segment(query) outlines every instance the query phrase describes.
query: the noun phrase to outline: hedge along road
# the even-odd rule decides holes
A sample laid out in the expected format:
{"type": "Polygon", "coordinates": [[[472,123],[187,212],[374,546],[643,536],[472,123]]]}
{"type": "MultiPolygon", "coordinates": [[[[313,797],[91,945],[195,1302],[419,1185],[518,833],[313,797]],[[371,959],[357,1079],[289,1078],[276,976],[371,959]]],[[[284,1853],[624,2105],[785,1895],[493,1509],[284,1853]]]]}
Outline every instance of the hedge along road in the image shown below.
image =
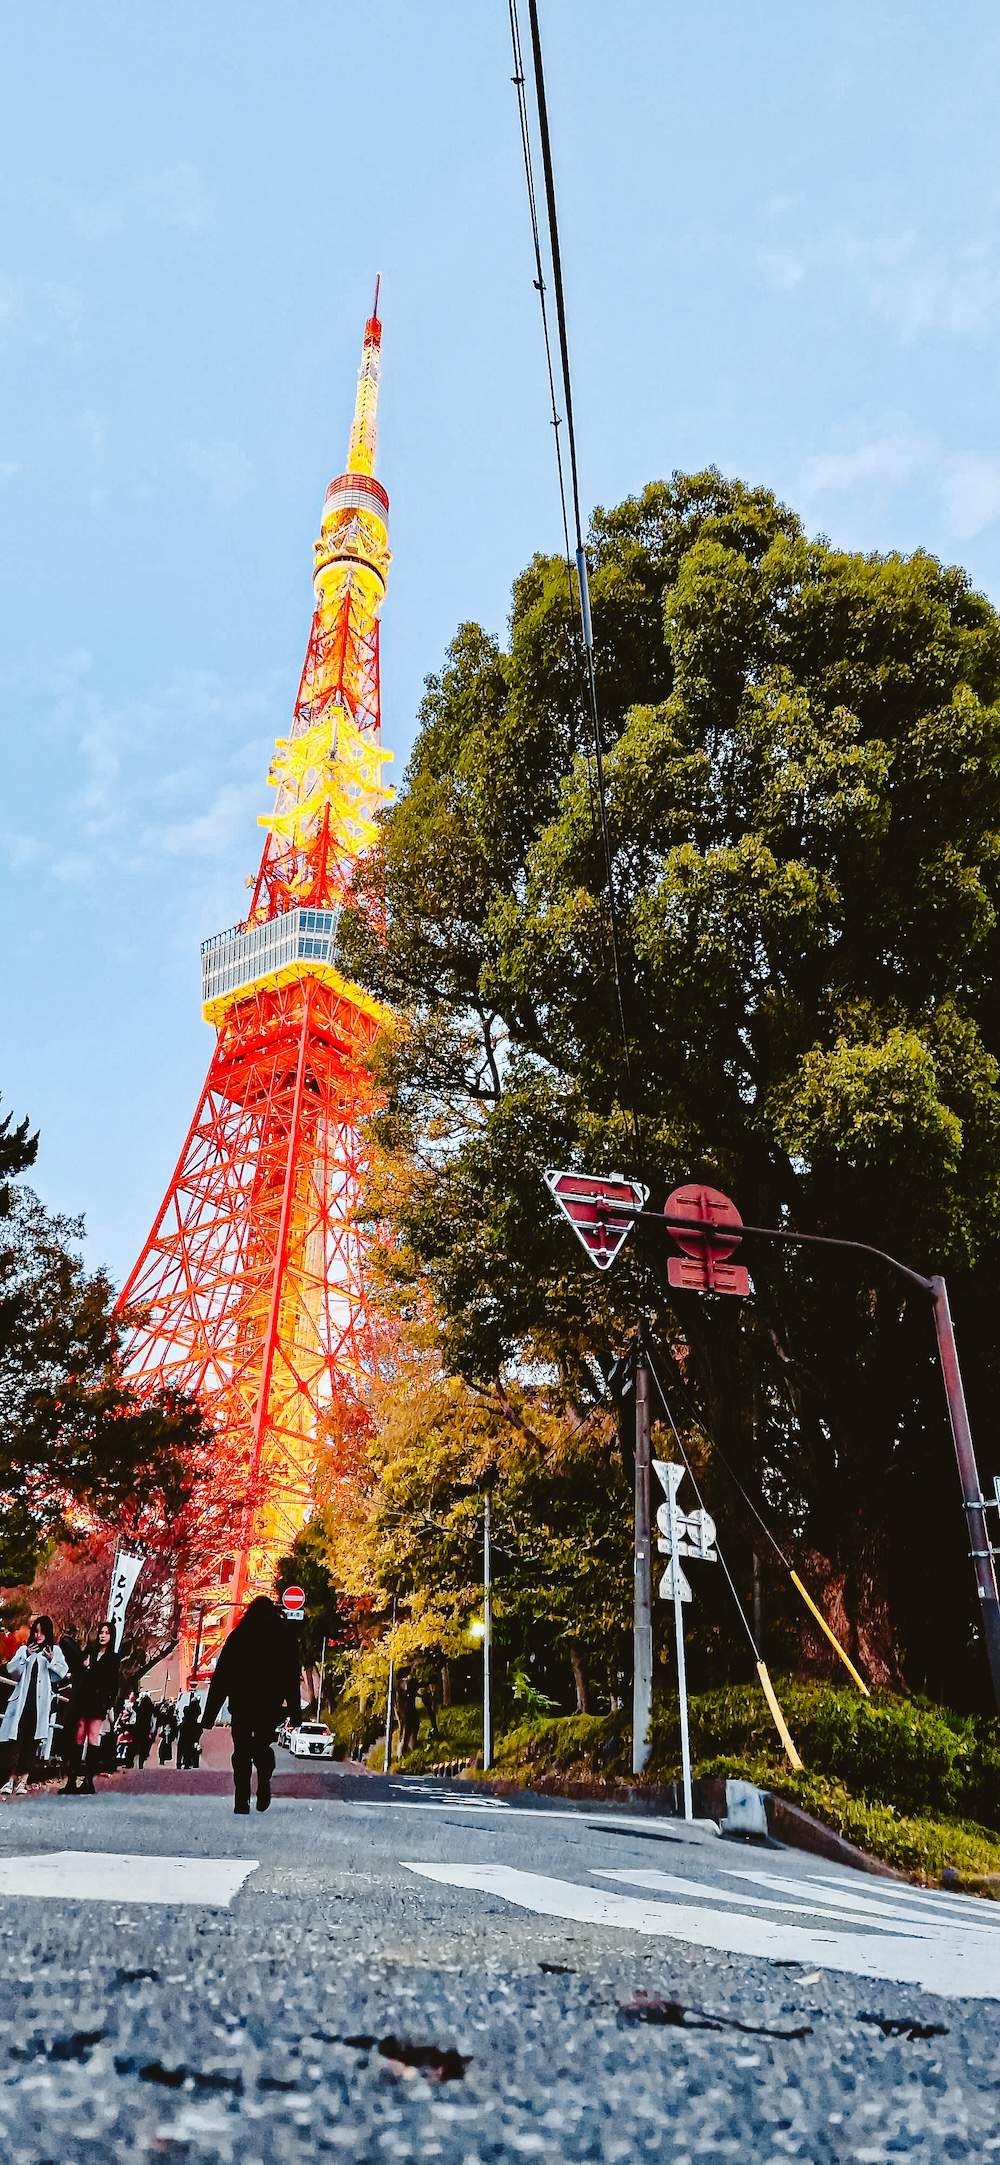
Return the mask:
{"type": "Polygon", "coordinates": [[[326,1799],[277,1795],[270,1813],[237,1820],[209,1772],[200,1794],[110,1786],[90,1801],[41,1796],[0,1814],[0,2122],[6,2154],[28,2165],[156,2156],[260,2162],[327,2154],[359,2159],[429,2157],[454,2165],[523,2158],[753,2157],[869,2161],[908,2155],[978,2158],[998,2150],[1000,1908],[851,1872],[788,1850],[750,1848],[680,1824],[537,1802],[476,1799],[438,1782],[375,1779],[337,1768],[326,1799]]]}

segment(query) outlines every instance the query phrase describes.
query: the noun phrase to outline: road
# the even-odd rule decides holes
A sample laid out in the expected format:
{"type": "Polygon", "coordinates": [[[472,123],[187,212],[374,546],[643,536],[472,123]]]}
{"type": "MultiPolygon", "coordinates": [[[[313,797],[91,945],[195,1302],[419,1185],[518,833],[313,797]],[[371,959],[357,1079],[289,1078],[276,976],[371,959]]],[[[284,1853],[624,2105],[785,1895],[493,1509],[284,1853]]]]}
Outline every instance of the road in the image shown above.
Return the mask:
{"type": "Polygon", "coordinates": [[[195,1795],[107,1786],[95,1799],[29,1798],[0,1810],[0,2138],[13,2165],[75,2165],[171,2158],[258,2165],[320,2157],[472,2165],[521,2160],[814,2161],[814,2165],[981,2159],[1000,2152],[1000,1906],[869,1877],[783,1849],[739,1845],[705,1829],[549,1803],[477,1800],[445,1783],[379,1779],[337,1768],[327,1797],[277,1795],[270,1813],[239,1820],[209,1772],[195,1795]]]}

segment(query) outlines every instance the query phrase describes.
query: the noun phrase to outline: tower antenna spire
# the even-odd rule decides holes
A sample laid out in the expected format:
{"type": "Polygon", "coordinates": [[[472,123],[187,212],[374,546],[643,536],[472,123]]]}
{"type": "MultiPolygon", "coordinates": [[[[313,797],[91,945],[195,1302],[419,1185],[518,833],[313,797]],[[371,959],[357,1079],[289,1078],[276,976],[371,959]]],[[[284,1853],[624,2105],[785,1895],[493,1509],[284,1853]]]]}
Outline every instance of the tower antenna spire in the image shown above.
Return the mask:
{"type": "Polygon", "coordinates": [[[378,316],[380,273],[376,279],[372,314],[366,322],[354,417],[346,465],[346,472],[370,477],[374,474],[377,437],[377,409],[380,367],[381,325],[378,316]]]}

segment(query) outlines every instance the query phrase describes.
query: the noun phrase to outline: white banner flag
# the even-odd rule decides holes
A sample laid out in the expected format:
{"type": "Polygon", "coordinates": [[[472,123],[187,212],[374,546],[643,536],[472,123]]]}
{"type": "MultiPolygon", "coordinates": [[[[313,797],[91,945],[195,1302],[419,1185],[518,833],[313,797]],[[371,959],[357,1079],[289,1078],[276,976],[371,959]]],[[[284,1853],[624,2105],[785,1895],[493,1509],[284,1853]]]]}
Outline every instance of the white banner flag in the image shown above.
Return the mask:
{"type": "Polygon", "coordinates": [[[115,1556],[112,1574],[108,1619],[115,1627],[115,1649],[121,1651],[124,1622],[128,1604],[145,1557],[125,1551],[118,1551],[115,1556]]]}

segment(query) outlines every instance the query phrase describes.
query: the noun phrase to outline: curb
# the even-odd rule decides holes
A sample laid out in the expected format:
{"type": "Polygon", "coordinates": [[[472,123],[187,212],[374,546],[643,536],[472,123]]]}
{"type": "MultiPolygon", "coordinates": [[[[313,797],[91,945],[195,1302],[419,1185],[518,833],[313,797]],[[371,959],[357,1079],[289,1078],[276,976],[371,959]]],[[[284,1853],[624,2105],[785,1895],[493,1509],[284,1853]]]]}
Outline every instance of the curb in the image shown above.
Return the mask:
{"type": "MultiPolygon", "coordinates": [[[[675,1818],[682,1817],[680,1782],[649,1785],[575,1781],[545,1774],[529,1787],[512,1781],[472,1778],[459,1775],[453,1786],[470,1793],[491,1794],[503,1799],[536,1795],[598,1805],[605,1810],[623,1808],[634,1814],[675,1818]]],[[[908,1882],[910,1876],[868,1853],[796,1805],[771,1792],[756,1790],[770,1839],[870,1875],[908,1882]]],[[[720,1777],[696,1778],[692,1786],[696,1818],[722,1824],[727,1816],[726,1781],[720,1777]]]]}
{"type": "Polygon", "coordinates": [[[876,1858],[787,1800],[767,1791],[761,1795],[766,1813],[769,1834],[776,1840],[868,1874],[908,1882],[911,1876],[876,1858]]]}

